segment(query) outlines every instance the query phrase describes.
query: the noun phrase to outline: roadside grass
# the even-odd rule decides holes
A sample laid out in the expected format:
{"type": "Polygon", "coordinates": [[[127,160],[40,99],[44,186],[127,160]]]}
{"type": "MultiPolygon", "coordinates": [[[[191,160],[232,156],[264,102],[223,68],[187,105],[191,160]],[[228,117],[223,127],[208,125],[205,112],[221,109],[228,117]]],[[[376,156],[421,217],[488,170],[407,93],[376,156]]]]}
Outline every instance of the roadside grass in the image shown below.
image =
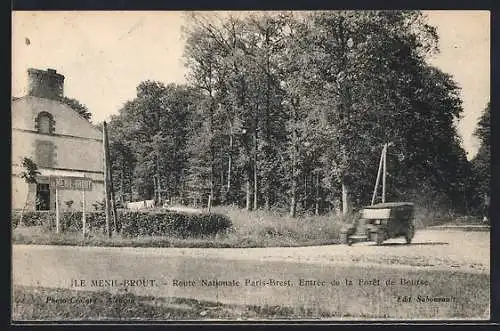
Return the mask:
{"type": "Polygon", "coordinates": [[[213,207],[215,213],[225,214],[232,220],[234,231],[240,235],[250,237],[288,237],[300,241],[337,239],[339,230],[344,223],[343,216],[333,214],[325,215],[300,215],[295,218],[290,217],[288,214],[275,211],[268,211],[262,210],[248,211],[233,207],[213,207]]]}
{"type": "Polygon", "coordinates": [[[425,228],[431,226],[437,226],[448,225],[452,226],[457,225],[483,225],[485,224],[480,216],[473,216],[455,215],[449,211],[441,210],[434,210],[429,208],[417,207],[415,211],[414,219],[414,223],[417,229],[421,228],[425,228]]]}
{"type": "Polygon", "coordinates": [[[143,236],[132,238],[127,238],[123,237],[119,234],[115,234],[110,238],[104,234],[100,233],[93,233],[84,238],[80,232],[65,232],[57,234],[52,232],[44,232],[38,227],[28,227],[24,228],[20,227],[13,230],[12,237],[12,242],[16,244],[78,246],[132,247],[167,247],[190,248],[243,248],[266,247],[291,247],[334,244],[338,242],[335,240],[324,240],[320,239],[304,241],[296,241],[289,237],[267,238],[252,238],[240,236],[236,234],[219,235],[196,238],[181,238],[166,236],[157,237],[151,236],[143,236]]]}
{"type": "MultiPolygon", "coordinates": [[[[84,238],[80,232],[62,232],[58,234],[46,230],[38,226],[23,227],[19,226],[12,230],[12,242],[18,244],[63,245],[89,246],[138,247],[221,248],[283,247],[289,247],[338,244],[340,230],[347,220],[341,215],[332,214],[322,215],[299,215],[295,218],[290,217],[286,212],[260,210],[248,211],[236,207],[226,206],[212,208],[212,212],[226,215],[232,220],[232,227],[223,233],[214,235],[184,238],[169,235],[165,236],[142,236],[131,238],[127,238],[118,233],[114,234],[110,238],[101,232],[93,231],[84,238]]],[[[430,225],[439,225],[449,222],[448,218],[438,218],[435,213],[424,210],[416,210],[415,222],[417,229],[425,228],[430,225]]],[[[473,218],[462,217],[456,220],[461,224],[473,222],[473,218]]],[[[200,210],[190,209],[181,206],[173,207],[189,212],[200,212],[200,210]]],[[[161,210],[150,210],[152,214],[161,210]]]]}
{"type": "Polygon", "coordinates": [[[90,233],[84,238],[81,232],[62,232],[58,234],[45,230],[42,226],[16,227],[12,232],[12,242],[18,244],[63,245],[91,246],[132,247],[154,247],[237,248],[268,247],[289,247],[334,244],[338,242],[339,232],[343,224],[342,218],[338,216],[301,216],[294,218],[267,211],[259,210],[250,212],[236,208],[226,207],[213,208],[213,212],[227,215],[231,220],[233,224],[232,228],[225,232],[214,235],[185,238],[170,236],[141,236],[133,238],[126,238],[117,233],[110,238],[103,233],[94,231],[90,233]]]}
{"type": "Polygon", "coordinates": [[[166,298],[147,296],[137,296],[130,293],[119,293],[113,294],[103,291],[79,291],[66,289],[22,286],[14,285],[13,292],[12,319],[16,321],[45,320],[61,321],[82,320],[222,320],[271,319],[318,318],[334,317],[334,315],[325,311],[301,308],[297,309],[285,306],[230,305],[217,302],[175,297],[171,298],[166,298]]]}

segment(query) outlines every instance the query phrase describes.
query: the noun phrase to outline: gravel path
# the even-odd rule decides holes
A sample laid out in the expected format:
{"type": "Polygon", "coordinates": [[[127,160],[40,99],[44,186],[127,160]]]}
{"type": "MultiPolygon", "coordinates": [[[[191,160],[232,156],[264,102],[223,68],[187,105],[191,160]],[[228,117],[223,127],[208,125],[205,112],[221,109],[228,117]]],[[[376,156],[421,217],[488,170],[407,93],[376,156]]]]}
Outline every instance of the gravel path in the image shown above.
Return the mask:
{"type": "Polygon", "coordinates": [[[87,251],[118,252],[125,254],[154,256],[154,255],[216,259],[250,261],[280,261],[304,263],[335,264],[371,264],[395,268],[457,269],[461,271],[480,272],[489,273],[490,259],[490,232],[427,230],[417,232],[411,245],[406,245],[403,238],[387,240],[382,246],[375,246],[372,242],[358,243],[351,246],[341,245],[312,246],[304,247],[248,248],[158,248],[98,247],[41,246],[15,245],[14,253],[35,247],[39,250],[44,251],[72,250],[83,253],[87,251]]]}

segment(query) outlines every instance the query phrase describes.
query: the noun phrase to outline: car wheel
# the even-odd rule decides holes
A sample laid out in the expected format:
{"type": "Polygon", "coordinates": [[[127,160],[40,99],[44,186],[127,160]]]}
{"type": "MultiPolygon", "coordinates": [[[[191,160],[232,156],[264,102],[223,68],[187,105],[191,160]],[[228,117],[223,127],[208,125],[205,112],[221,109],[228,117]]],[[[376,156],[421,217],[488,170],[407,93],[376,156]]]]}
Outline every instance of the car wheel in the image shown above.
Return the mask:
{"type": "Polygon", "coordinates": [[[349,244],[347,236],[347,233],[341,233],[340,238],[340,243],[343,244],[349,244]]]}
{"type": "Polygon", "coordinates": [[[406,242],[407,244],[411,244],[412,240],[414,236],[414,227],[412,226],[410,226],[407,231],[405,236],[406,242]]]}
{"type": "Polygon", "coordinates": [[[378,246],[382,244],[385,239],[385,237],[384,233],[380,233],[374,233],[373,236],[373,240],[378,246]]]}

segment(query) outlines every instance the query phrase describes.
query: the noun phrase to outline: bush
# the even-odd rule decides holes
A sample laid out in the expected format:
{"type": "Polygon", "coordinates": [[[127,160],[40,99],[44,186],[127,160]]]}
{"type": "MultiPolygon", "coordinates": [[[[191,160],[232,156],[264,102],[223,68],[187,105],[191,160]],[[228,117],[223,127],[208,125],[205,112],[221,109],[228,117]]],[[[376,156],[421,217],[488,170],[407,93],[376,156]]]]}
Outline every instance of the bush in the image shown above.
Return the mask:
{"type": "MultiPolygon", "coordinates": [[[[76,212],[65,212],[60,214],[60,225],[62,231],[81,231],[83,226],[82,221],[82,211],[76,212]]],[[[92,231],[105,231],[105,212],[86,212],[86,226],[87,230],[92,231]]],[[[55,227],[55,214],[53,220],[50,226],[51,228],[55,227]]]]}
{"type": "Polygon", "coordinates": [[[20,212],[15,210],[12,210],[11,213],[11,225],[14,230],[18,225],[20,220],[20,212]]]}
{"type": "Polygon", "coordinates": [[[197,237],[205,235],[214,235],[225,231],[231,227],[232,223],[229,218],[224,215],[216,214],[187,214],[167,212],[163,213],[129,212],[124,212],[121,214],[122,230],[122,234],[127,237],[146,236],[152,236],[171,235],[183,237],[197,237]]]}
{"type": "MultiPolygon", "coordinates": [[[[23,226],[44,226],[50,222],[53,217],[55,220],[55,213],[48,211],[28,211],[23,213],[23,226]]],[[[13,210],[11,214],[11,221],[14,228],[18,226],[20,222],[21,216],[21,211],[13,210]]]]}
{"type": "MultiPolygon", "coordinates": [[[[126,237],[149,236],[161,236],[170,235],[184,237],[197,237],[207,235],[213,235],[224,232],[232,227],[232,222],[227,216],[218,214],[187,214],[168,212],[155,213],[132,211],[119,211],[117,220],[121,228],[121,232],[126,237]]],[[[25,226],[41,226],[47,230],[51,230],[55,228],[55,222],[56,216],[54,211],[32,211],[24,213],[23,222],[25,226]]],[[[82,212],[64,212],[60,213],[60,231],[82,231],[82,212]]],[[[105,212],[88,212],[86,215],[86,224],[89,231],[105,231],[105,212]]],[[[12,221],[14,228],[19,223],[20,217],[20,212],[12,212],[12,221]]]]}

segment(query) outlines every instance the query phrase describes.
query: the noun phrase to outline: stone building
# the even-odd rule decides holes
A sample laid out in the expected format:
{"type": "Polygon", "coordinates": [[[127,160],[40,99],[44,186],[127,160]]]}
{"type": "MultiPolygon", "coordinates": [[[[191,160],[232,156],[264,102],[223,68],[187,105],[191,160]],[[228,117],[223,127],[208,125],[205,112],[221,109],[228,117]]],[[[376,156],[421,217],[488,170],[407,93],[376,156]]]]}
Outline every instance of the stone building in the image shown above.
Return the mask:
{"type": "MultiPolygon", "coordinates": [[[[55,182],[70,177],[83,177],[91,179],[91,189],[85,192],[85,202],[86,210],[94,210],[94,203],[103,201],[104,193],[104,176],[102,138],[102,133],[87,120],[67,105],[59,101],[63,94],[65,77],[53,70],[28,69],[29,86],[28,95],[13,99],[11,109],[12,143],[12,209],[41,210],[54,210],[56,205],[56,195],[55,182]],[[37,164],[40,174],[37,180],[37,184],[28,185],[20,175],[22,171],[22,161],[23,157],[29,157],[37,164]]],[[[83,203],[83,192],[79,190],[57,189],[60,210],[82,210],[83,203]]]]}

